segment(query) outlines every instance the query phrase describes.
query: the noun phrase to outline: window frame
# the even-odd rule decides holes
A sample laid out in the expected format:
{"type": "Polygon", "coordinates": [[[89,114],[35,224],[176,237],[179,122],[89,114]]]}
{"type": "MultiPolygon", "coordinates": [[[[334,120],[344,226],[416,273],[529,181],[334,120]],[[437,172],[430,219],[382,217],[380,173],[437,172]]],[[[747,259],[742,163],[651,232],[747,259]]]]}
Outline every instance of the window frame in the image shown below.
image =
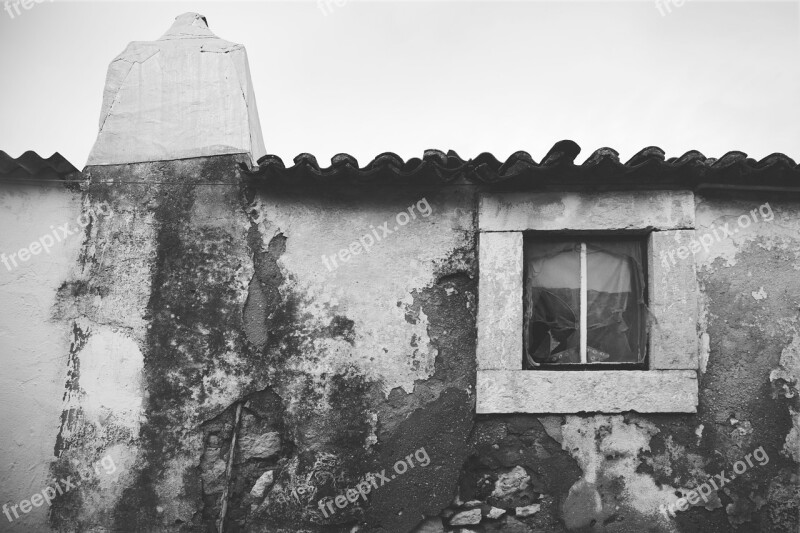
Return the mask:
{"type": "MultiPolygon", "coordinates": [[[[586,322],[588,311],[588,297],[587,293],[588,275],[587,253],[586,248],[587,242],[631,242],[642,248],[642,270],[645,307],[649,306],[647,241],[649,232],[590,232],[572,233],[525,231],[523,235],[523,255],[533,243],[562,242],[581,246],[580,300],[579,341],[580,362],[570,363],[542,363],[540,367],[526,370],[538,371],[547,369],[568,370],[572,369],[577,370],[623,369],[628,370],[647,369],[649,346],[645,345],[645,354],[639,361],[598,361],[592,362],[588,361],[588,330],[586,322]]],[[[530,266],[523,262],[523,316],[524,318],[525,280],[530,266]]],[[[527,349],[523,338],[523,359],[527,349]]],[[[523,328],[528,327],[523,318],[523,328]]]]}
{"type": "Polygon", "coordinates": [[[690,244],[695,235],[695,195],[690,191],[653,191],[609,192],[517,192],[481,193],[479,209],[479,287],[476,396],[478,414],[496,413],[659,412],[696,413],[698,397],[697,372],[700,346],[697,330],[698,292],[694,258],[691,254],[673,264],[658,260],[664,252],[690,244]],[[522,369],[523,339],[523,310],[524,232],[649,232],[647,254],[649,308],[654,322],[648,341],[648,367],[644,370],[565,370],[561,367],[531,371],[522,369]]]}

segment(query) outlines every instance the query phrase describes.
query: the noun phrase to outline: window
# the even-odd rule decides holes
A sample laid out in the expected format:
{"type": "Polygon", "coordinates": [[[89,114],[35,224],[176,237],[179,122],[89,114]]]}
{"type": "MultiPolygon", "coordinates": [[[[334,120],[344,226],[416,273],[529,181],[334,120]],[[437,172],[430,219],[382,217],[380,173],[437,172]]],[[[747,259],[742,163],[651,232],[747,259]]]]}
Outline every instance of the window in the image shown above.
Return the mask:
{"type": "Polygon", "coordinates": [[[546,234],[527,234],[524,241],[524,338],[523,369],[538,369],[568,365],[583,365],[587,368],[608,368],[610,364],[630,368],[644,368],[647,349],[647,321],[645,265],[646,239],[636,238],[587,236],[565,240],[549,238],[546,234]]]}
{"type": "Polygon", "coordinates": [[[476,399],[476,413],[680,412],[695,413],[698,400],[697,372],[699,356],[697,283],[693,254],[675,265],[658,259],[662,254],[690,243],[694,237],[695,201],[691,191],[638,191],[634,192],[502,192],[481,194],[478,218],[479,278],[476,399]]]}

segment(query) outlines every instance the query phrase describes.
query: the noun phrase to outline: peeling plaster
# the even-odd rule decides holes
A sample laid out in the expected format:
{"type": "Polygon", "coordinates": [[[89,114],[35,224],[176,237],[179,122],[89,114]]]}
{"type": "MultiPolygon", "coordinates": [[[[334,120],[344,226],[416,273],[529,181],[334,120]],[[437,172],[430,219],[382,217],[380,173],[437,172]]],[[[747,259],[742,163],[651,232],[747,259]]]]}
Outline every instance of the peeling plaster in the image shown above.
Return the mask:
{"type": "Polygon", "coordinates": [[[788,406],[792,421],[792,428],[786,437],[782,453],[791,458],[795,463],[800,464],[800,410],[797,406],[797,401],[800,390],[800,335],[795,334],[791,343],[782,350],[779,366],[771,371],[770,378],[774,388],[774,396],[794,400],[794,404],[788,406]]]}
{"type": "MultiPolygon", "coordinates": [[[[603,480],[617,480],[624,484],[624,503],[643,515],[658,515],[659,506],[675,499],[674,488],[663,485],[659,487],[651,476],[636,471],[641,464],[639,454],[650,450],[650,440],[659,430],[655,425],[643,419],[637,418],[634,423],[627,423],[621,415],[610,416],[597,415],[590,417],[567,416],[562,428],[563,446],[578,461],[584,476],[570,490],[565,506],[569,506],[571,500],[577,498],[579,494],[588,495],[596,494],[596,507],[582,515],[587,524],[593,519],[599,522],[614,513],[615,509],[604,509],[597,488],[603,480]]],[[[575,517],[564,516],[565,521],[572,522],[574,527],[580,526],[575,517]]]]}
{"type": "Polygon", "coordinates": [[[286,275],[280,292],[298,294],[302,303],[298,311],[310,329],[326,327],[331,322],[330,308],[354,321],[355,341],[351,343],[337,339],[315,340],[310,348],[319,356],[319,360],[291,361],[291,370],[319,377],[319,385],[324,386],[323,374],[354,365],[367,380],[380,382],[385,395],[399,386],[407,393],[413,392],[415,381],[429,379],[433,373],[437,351],[428,337],[429,318],[421,309],[408,319],[409,307],[413,301],[412,293],[435,282],[436,265],[442,262],[455,250],[468,245],[467,234],[456,231],[443,231],[441,215],[437,210],[448,211],[449,223],[456,227],[468,225],[472,217],[431,201],[433,213],[428,219],[420,216],[373,246],[370,252],[356,255],[333,270],[327,269],[321,257],[334,255],[388,220],[393,228],[395,215],[404,211],[422,197],[406,195],[387,201],[384,205],[368,207],[345,201],[334,202],[311,198],[261,198],[253,205],[251,215],[258,225],[265,248],[276,233],[286,235],[286,250],[279,262],[286,275]]]}
{"type": "Polygon", "coordinates": [[[760,287],[758,291],[754,291],[751,293],[753,298],[756,300],[762,300],[768,297],[767,293],[764,289],[763,287],[760,287]]]}
{"type": "Polygon", "coordinates": [[[110,328],[102,327],[92,333],[82,350],[77,353],[81,364],[81,370],[78,382],[81,392],[80,406],[88,422],[101,426],[110,423],[121,425],[129,430],[133,438],[137,438],[142,411],[143,392],[142,383],[143,356],[136,342],[122,332],[110,328]]]}
{"type": "Polygon", "coordinates": [[[696,194],[696,234],[698,238],[706,234],[713,237],[707,249],[701,248],[696,255],[697,270],[710,269],[717,258],[723,259],[725,268],[737,265],[737,255],[745,244],[758,240],[760,246],[767,250],[778,248],[794,254],[795,260],[792,268],[800,269],[800,248],[797,244],[797,236],[800,232],[800,210],[796,205],[773,202],[732,200],[722,203],[696,194]],[[766,217],[757,209],[767,203],[773,214],[767,212],[766,217]],[[749,216],[750,225],[739,224],[739,218],[749,216]],[[726,224],[733,234],[725,235],[721,228],[726,224]],[[752,209],[757,210],[755,215],[757,222],[753,221],[752,209]]]}

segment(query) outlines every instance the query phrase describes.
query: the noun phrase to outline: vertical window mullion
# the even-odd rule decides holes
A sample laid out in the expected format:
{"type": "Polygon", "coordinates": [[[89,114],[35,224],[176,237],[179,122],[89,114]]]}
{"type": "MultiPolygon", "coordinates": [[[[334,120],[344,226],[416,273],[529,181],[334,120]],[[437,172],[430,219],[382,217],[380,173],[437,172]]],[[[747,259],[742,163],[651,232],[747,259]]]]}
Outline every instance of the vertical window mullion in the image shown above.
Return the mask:
{"type": "Polygon", "coordinates": [[[587,309],[588,305],[587,288],[587,251],[585,242],[581,242],[580,255],[580,338],[580,359],[583,364],[587,363],[587,317],[588,313],[587,309]]]}

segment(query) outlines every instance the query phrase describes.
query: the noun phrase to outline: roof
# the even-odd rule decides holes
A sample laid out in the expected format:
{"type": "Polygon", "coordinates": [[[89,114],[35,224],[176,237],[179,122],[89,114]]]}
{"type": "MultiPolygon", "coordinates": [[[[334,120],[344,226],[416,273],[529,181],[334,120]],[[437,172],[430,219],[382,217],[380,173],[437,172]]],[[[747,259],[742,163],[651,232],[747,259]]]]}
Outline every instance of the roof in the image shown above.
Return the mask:
{"type": "Polygon", "coordinates": [[[0,179],[46,179],[77,180],[81,179],[80,171],[61,155],[57,152],[45,159],[33,151],[27,151],[17,158],[13,158],[0,149],[0,179]]]}
{"type": "MultiPolygon", "coordinates": [[[[706,186],[800,188],[800,166],[784,154],[776,153],[757,161],[740,152],[729,152],[719,159],[707,158],[698,151],[691,151],[678,158],[666,159],[663,150],[654,146],[643,149],[625,163],[621,163],[617,152],[609,148],[598,149],[580,165],[573,163],[581,148],[573,141],[559,141],[538,164],[527,152],[515,152],[503,163],[487,152],[466,161],[453,151],[427,150],[422,158],[412,158],[406,161],[394,153],[382,153],[362,168],[350,154],[340,154],[334,157],[329,168],[320,167],[313,155],[303,153],[294,158],[294,165],[287,167],[277,155],[267,155],[258,160],[258,167],[244,169],[254,182],[270,186],[296,187],[392,186],[406,184],[436,186],[469,183],[500,189],[629,188],[683,188],[694,189],[706,186]]],[[[66,181],[83,180],[81,172],[57,152],[45,159],[30,150],[15,159],[0,149],[0,179],[58,179],[66,181]]]]}
{"type": "Polygon", "coordinates": [[[800,165],[784,154],[776,153],[757,161],[740,152],[729,152],[719,158],[708,158],[698,151],[690,151],[679,157],[666,159],[664,150],[657,147],[644,148],[624,164],[620,161],[618,152],[610,148],[599,148],[580,165],[574,162],[581,150],[575,142],[566,140],[556,143],[539,163],[529,153],[522,151],[514,153],[503,163],[487,152],[466,161],[453,151],[427,150],[422,158],[412,158],[406,161],[394,153],[381,154],[361,168],[356,159],[348,154],[339,154],[333,158],[329,167],[322,168],[313,155],[304,153],[294,158],[294,165],[287,167],[277,155],[268,155],[258,159],[258,168],[246,169],[255,182],[284,187],[332,187],[373,184],[377,186],[400,184],[437,185],[467,183],[505,189],[617,188],[683,188],[694,189],[706,186],[800,187],[800,165]]]}

